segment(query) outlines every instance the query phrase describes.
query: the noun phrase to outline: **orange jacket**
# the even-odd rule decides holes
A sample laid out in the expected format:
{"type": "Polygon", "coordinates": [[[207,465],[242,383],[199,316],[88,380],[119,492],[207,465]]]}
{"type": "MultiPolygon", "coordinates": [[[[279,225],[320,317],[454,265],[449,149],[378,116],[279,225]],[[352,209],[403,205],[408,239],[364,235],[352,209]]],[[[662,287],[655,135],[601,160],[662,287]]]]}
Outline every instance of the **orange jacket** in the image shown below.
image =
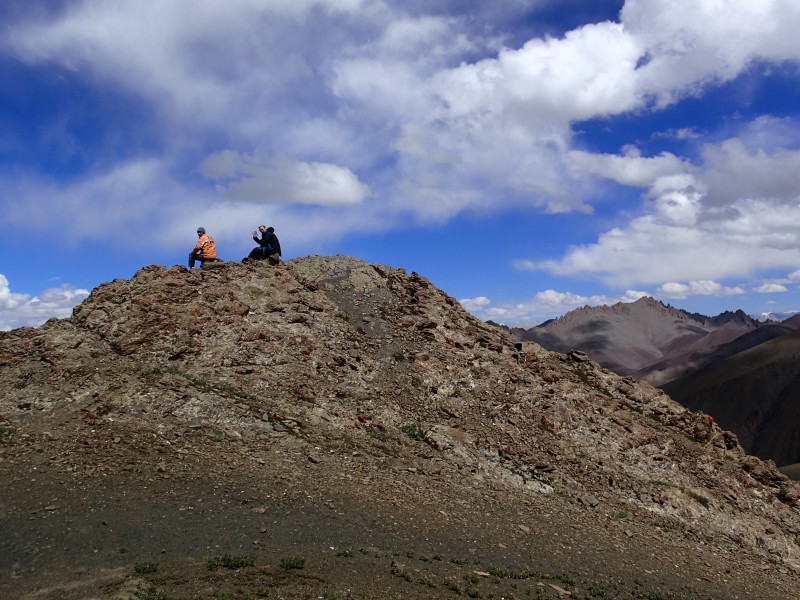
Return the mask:
{"type": "Polygon", "coordinates": [[[214,241],[206,234],[202,234],[199,238],[197,243],[191,253],[206,259],[216,258],[216,253],[214,241]]]}

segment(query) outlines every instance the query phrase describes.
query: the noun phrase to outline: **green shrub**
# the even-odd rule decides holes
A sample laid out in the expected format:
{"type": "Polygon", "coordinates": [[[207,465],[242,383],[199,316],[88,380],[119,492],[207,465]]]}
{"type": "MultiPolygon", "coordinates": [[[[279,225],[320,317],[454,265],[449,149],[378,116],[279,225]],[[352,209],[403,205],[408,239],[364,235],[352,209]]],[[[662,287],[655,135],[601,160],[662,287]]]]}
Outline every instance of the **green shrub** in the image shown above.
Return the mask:
{"type": "Polygon", "coordinates": [[[280,566],[285,570],[299,569],[303,569],[305,564],[305,559],[300,557],[283,557],[280,562],[280,566]]]}
{"type": "Polygon", "coordinates": [[[226,553],[226,554],[214,558],[208,561],[207,566],[209,570],[214,570],[220,567],[224,567],[233,570],[248,566],[253,566],[255,563],[255,558],[243,555],[231,555],[226,553]]]}
{"type": "Polygon", "coordinates": [[[153,573],[157,572],[159,565],[157,562],[138,562],[140,563],[135,563],[133,568],[135,573],[140,575],[144,574],[153,573]]]}

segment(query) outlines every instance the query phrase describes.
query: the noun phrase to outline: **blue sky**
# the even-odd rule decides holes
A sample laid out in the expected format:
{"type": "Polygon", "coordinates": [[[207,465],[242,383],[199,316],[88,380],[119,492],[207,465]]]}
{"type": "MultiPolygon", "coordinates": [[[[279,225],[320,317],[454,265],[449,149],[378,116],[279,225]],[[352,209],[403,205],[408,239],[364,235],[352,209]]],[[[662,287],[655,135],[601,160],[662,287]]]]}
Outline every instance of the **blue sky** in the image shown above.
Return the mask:
{"type": "Polygon", "coordinates": [[[346,254],[424,274],[480,318],[531,325],[586,304],[610,304],[650,295],[678,307],[709,314],[741,308],[750,313],[800,311],[800,43],[800,5],[794,0],[471,0],[170,0],[67,0],[49,1],[6,0],[0,7],[0,209],[5,247],[0,259],[0,329],[39,324],[51,316],[65,317],[98,283],[132,276],[142,265],[185,263],[200,224],[215,238],[221,258],[238,261],[251,250],[251,232],[261,223],[276,227],[286,259],[309,254],[346,254]]]}

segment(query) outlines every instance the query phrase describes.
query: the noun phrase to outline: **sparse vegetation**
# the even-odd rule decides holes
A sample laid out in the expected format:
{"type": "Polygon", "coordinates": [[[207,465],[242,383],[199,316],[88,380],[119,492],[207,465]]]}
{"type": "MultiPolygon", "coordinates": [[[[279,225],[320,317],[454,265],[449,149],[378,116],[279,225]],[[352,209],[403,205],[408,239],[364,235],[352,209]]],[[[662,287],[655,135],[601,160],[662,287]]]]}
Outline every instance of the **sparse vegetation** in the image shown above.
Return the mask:
{"type": "Polygon", "coordinates": [[[512,572],[510,575],[511,578],[516,579],[543,579],[545,575],[535,570],[527,567],[518,571],[512,572]]]}
{"type": "Polygon", "coordinates": [[[155,586],[150,586],[145,590],[139,591],[129,598],[131,600],[162,600],[164,597],[163,593],[155,586]]]}
{"type": "Polygon", "coordinates": [[[607,584],[602,584],[594,583],[589,586],[587,592],[590,598],[604,598],[608,592],[611,588],[611,585],[607,584]]]}
{"type": "Polygon", "coordinates": [[[391,567],[390,572],[393,576],[399,577],[410,582],[414,580],[410,572],[397,563],[393,562],[391,567]]]}
{"type": "Polygon", "coordinates": [[[158,571],[159,563],[155,562],[139,562],[135,563],[133,569],[135,573],[140,575],[145,574],[154,573],[158,571]]]}
{"type": "Polygon", "coordinates": [[[414,440],[421,441],[425,441],[425,436],[419,424],[415,423],[408,423],[410,424],[405,424],[400,427],[400,430],[404,433],[410,438],[414,440]]]}
{"type": "Polygon", "coordinates": [[[568,587],[575,587],[575,581],[573,577],[567,574],[560,574],[552,577],[557,581],[568,587]]]}
{"type": "Polygon", "coordinates": [[[235,555],[225,554],[209,560],[207,566],[209,570],[215,570],[220,567],[222,567],[233,570],[249,566],[253,566],[256,560],[252,557],[244,555],[235,555]]]}
{"type": "Polygon", "coordinates": [[[343,557],[352,557],[354,554],[352,547],[344,547],[346,548],[341,548],[336,552],[336,556],[343,557]]]}
{"type": "Polygon", "coordinates": [[[492,575],[498,578],[504,578],[510,576],[510,572],[504,569],[497,567],[491,566],[487,568],[487,572],[492,575]]]}
{"type": "Polygon", "coordinates": [[[280,565],[282,569],[287,570],[299,569],[303,569],[305,565],[305,559],[301,557],[289,556],[290,557],[285,557],[280,560],[280,565]]]}

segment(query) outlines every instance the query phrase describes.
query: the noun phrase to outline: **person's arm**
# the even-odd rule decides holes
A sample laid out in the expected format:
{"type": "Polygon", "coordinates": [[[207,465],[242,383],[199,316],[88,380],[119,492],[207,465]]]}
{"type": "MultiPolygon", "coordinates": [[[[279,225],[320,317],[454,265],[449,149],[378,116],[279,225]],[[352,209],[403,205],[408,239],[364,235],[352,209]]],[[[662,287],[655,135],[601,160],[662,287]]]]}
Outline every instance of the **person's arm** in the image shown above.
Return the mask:
{"type": "Polygon", "coordinates": [[[207,236],[203,235],[198,240],[196,244],[191,253],[192,254],[200,254],[207,240],[207,236]]]}

